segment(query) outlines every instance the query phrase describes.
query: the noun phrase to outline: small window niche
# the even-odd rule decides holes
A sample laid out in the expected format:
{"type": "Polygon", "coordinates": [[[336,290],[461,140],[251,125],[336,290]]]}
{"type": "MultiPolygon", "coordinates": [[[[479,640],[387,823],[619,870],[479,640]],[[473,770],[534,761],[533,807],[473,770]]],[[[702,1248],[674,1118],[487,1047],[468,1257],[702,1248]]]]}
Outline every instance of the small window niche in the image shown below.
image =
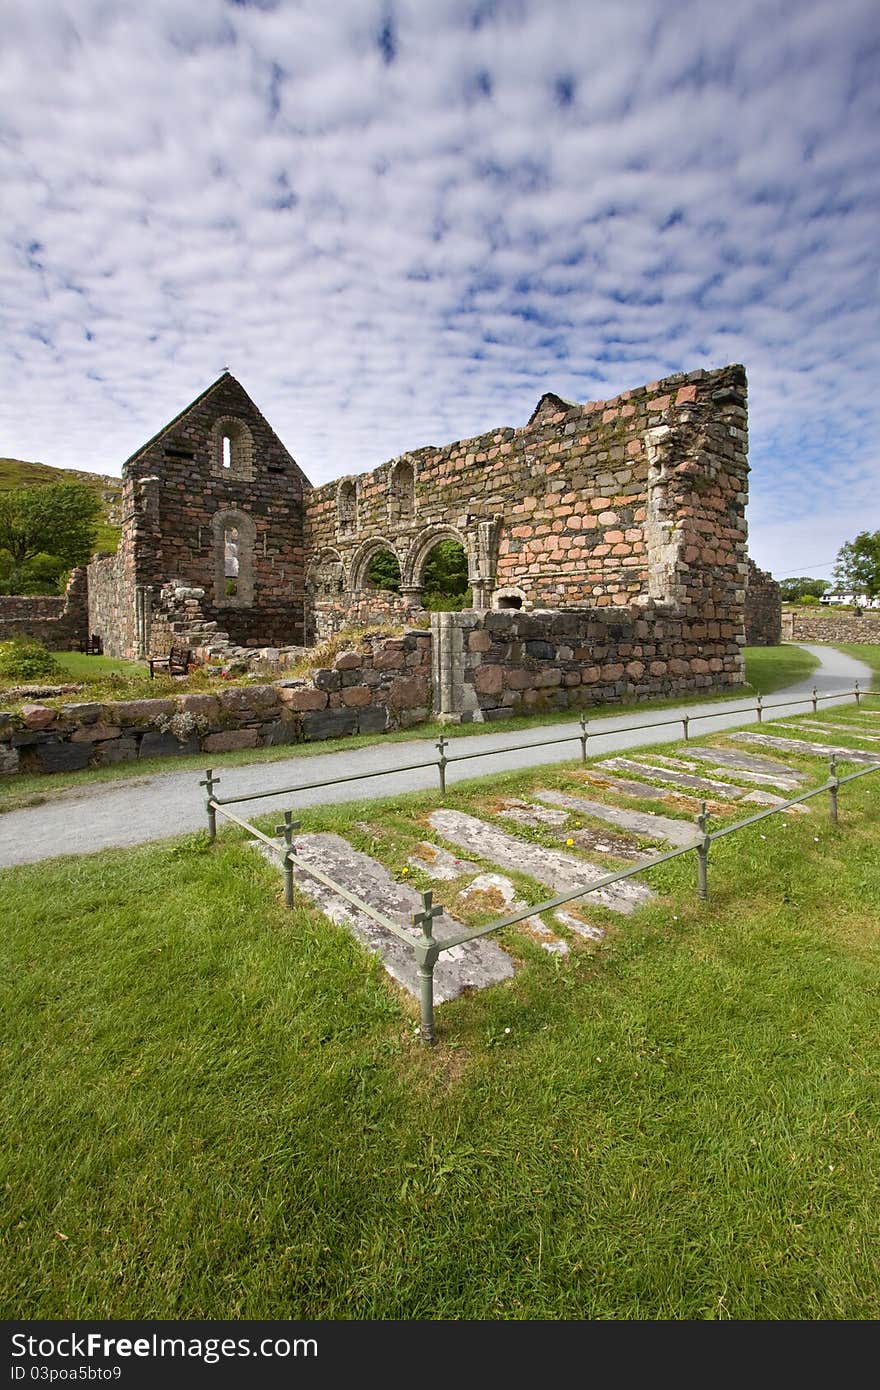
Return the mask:
{"type": "Polygon", "coordinates": [[[252,481],[254,476],[254,456],[252,435],[248,426],[243,420],[236,417],[226,416],[215,421],[212,433],[212,473],[228,482],[233,480],[252,481]]]}
{"type": "Polygon", "coordinates": [[[415,471],[412,462],[407,459],[402,459],[393,466],[389,480],[388,509],[389,521],[393,524],[406,524],[415,518],[415,471]]]}
{"type": "Polygon", "coordinates": [[[355,481],[351,479],[344,479],[339,486],[337,496],[338,530],[341,535],[350,535],[355,533],[357,529],[357,490],[355,481]]]}
{"type": "Polygon", "coordinates": [[[215,514],[213,522],[214,546],[214,599],[216,607],[250,607],[254,600],[254,556],[256,540],[256,525],[246,512],[235,510],[225,510],[215,514]]]}

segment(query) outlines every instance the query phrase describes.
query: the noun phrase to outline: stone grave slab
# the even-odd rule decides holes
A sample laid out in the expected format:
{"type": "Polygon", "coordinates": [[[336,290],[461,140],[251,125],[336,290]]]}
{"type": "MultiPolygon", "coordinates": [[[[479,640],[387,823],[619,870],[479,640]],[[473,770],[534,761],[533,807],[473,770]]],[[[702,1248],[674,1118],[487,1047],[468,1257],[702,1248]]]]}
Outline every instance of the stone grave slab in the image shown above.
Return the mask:
{"type": "Polygon", "coordinates": [[[841,761],[847,761],[867,765],[880,762],[880,752],[851,749],[834,745],[756,733],[746,730],[731,733],[730,737],[744,742],[755,743],[764,747],[772,747],[788,753],[820,757],[827,759],[834,755],[841,761]]]}
{"type": "Polygon", "coordinates": [[[650,839],[664,842],[679,847],[693,843],[698,837],[699,832],[696,826],[686,821],[656,814],[617,807],[576,795],[545,788],[534,793],[537,798],[553,805],[563,806],[574,812],[591,816],[650,839]]]}
{"type": "MultiPolygon", "coordinates": [[[[422,896],[412,885],[398,882],[382,864],[349,845],[342,837],[329,832],[297,836],[294,842],[297,851],[294,866],[294,889],[312,901],[331,921],[345,926],[368,950],[379,956],[386,971],[413,996],[419,998],[418,972],[414,955],[404,942],[299,868],[297,862],[313,865],[350,892],[416,936],[411,916],[422,908],[422,896]]],[[[440,954],[434,973],[434,998],[438,1004],[455,998],[465,990],[477,990],[512,977],[515,967],[509,955],[487,938],[481,938],[440,954]]],[[[445,912],[433,920],[433,931],[438,942],[461,932],[466,926],[445,912]]]]}
{"type": "MultiPolygon", "coordinates": [[[[782,806],[786,803],[784,798],[762,790],[756,790],[748,795],[743,799],[744,803],[752,803],[764,806],[782,806]]],[[[785,810],[782,814],[809,814],[809,807],[805,804],[798,804],[785,810]]]]}
{"type": "Polygon", "coordinates": [[[556,920],[573,932],[594,941],[602,941],[605,936],[605,931],[601,928],[590,925],[572,913],[561,908],[553,912],[556,920]]]}
{"type": "Polygon", "coordinates": [[[609,768],[616,771],[650,777],[654,780],[692,792],[715,796],[725,800],[738,800],[744,795],[743,790],[730,784],[686,773],[679,773],[645,762],[624,758],[611,758],[595,765],[602,769],[609,768]]]}
{"type": "Polygon", "coordinates": [[[546,806],[514,799],[504,801],[500,814],[532,828],[544,828],[548,825],[560,831],[560,839],[571,840],[578,848],[607,854],[625,860],[638,860],[644,856],[637,842],[630,837],[602,830],[569,828],[569,811],[552,809],[546,806]]]}
{"type": "Polygon", "coordinates": [[[621,778],[610,772],[587,771],[581,774],[584,780],[591,782],[598,786],[609,787],[629,797],[666,802],[670,799],[671,794],[669,788],[664,788],[630,779],[621,778]]]}
{"type": "MultiPolygon", "coordinates": [[[[459,895],[459,904],[466,906],[482,897],[485,903],[495,910],[498,916],[507,915],[524,909],[528,904],[517,896],[515,885],[507,876],[495,873],[484,873],[479,875],[459,895]]],[[[529,935],[537,938],[542,948],[552,954],[561,955],[567,954],[569,950],[568,944],[557,937],[537,914],[524,919],[517,925],[525,929],[529,935]]]]}
{"type": "MultiPolygon", "coordinates": [[[[560,850],[546,848],[520,839],[471,815],[442,807],[430,813],[429,821],[433,829],[444,838],[499,865],[515,865],[517,869],[558,894],[589,885],[606,876],[607,870],[560,850]]],[[[620,913],[629,914],[655,896],[646,885],[628,879],[596,891],[590,899],[620,913]]]]}
{"type": "Polygon", "coordinates": [[[778,761],[758,754],[750,754],[743,750],[711,747],[692,747],[689,751],[689,757],[735,772],[761,773],[770,776],[775,776],[798,783],[806,781],[805,774],[778,761]]]}
{"type": "Polygon", "coordinates": [[[567,812],[516,799],[509,798],[499,804],[499,813],[505,817],[532,828],[541,828],[545,827],[562,828],[566,826],[569,818],[567,812]]]}
{"type": "Polygon", "coordinates": [[[480,866],[469,861],[456,858],[451,852],[442,847],[423,840],[417,844],[415,851],[408,860],[409,866],[421,870],[437,881],[451,881],[468,874],[476,874],[480,872],[480,866]]]}
{"type": "Polygon", "coordinates": [[[781,730],[802,729],[820,733],[826,736],[833,736],[835,733],[850,737],[860,738],[866,741],[873,742],[880,741],[880,736],[866,731],[862,725],[844,722],[829,723],[818,720],[802,719],[794,726],[776,721],[767,721],[770,726],[781,730]]]}

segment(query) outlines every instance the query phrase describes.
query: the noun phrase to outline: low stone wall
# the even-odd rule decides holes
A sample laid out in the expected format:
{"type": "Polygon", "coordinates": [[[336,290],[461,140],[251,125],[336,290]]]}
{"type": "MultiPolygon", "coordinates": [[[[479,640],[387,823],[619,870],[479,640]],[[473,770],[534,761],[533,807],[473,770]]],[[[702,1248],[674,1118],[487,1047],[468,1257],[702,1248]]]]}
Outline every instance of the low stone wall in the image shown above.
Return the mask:
{"type": "Polygon", "coordinates": [[[214,693],[122,702],[84,702],[59,706],[27,704],[18,712],[0,712],[0,775],[21,772],[54,773],[148,757],[217,752],[318,740],[349,734],[381,732],[423,722],[430,712],[431,633],[413,630],[395,638],[370,636],[337,657],[331,667],[314,671],[308,679],[230,688],[214,693]]]}
{"type": "Polygon", "coordinates": [[[440,694],[434,705],[441,718],[462,722],[498,719],[534,710],[563,710],[622,700],[636,700],[736,687],[745,679],[742,651],[734,626],[711,621],[695,621],[674,610],[639,606],[631,608],[526,612],[504,611],[432,614],[435,686],[440,694]]]}
{"type": "Polygon", "coordinates": [[[880,644],[880,610],[865,609],[860,617],[848,612],[808,608],[786,610],[782,615],[783,640],[795,642],[836,643],[853,644],[880,644]]]}
{"type": "Polygon", "coordinates": [[[773,646],[781,643],[781,589],[769,573],[761,570],[749,558],[746,584],[744,609],[746,646],[773,646]]]}
{"type": "Polygon", "coordinates": [[[73,571],[64,596],[0,596],[0,642],[22,636],[36,638],[52,651],[78,650],[88,634],[88,618],[86,572],[84,567],[73,571]]]}

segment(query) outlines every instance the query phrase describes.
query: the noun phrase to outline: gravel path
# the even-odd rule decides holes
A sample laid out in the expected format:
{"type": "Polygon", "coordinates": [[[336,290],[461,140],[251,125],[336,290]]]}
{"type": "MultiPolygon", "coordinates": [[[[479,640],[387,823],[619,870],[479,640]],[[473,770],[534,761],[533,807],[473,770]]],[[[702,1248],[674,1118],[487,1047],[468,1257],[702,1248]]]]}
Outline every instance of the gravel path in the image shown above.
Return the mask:
{"type": "MultiPolygon", "coordinates": [[[[66,854],[84,854],[112,847],[128,846],[194,831],[205,826],[204,793],[198,784],[202,774],[188,771],[86,786],[38,806],[0,814],[0,866],[11,866],[66,854]]],[[[433,741],[415,739],[405,743],[384,743],[300,759],[294,754],[283,761],[225,768],[221,772],[221,796],[282,788],[338,776],[358,779],[295,794],[286,793],[232,808],[239,814],[261,814],[272,810],[379,797],[437,786],[437,768],[390,772],[361,781],[363,775],[437,756],[433,741]]],[[[492,773],[569,760],[580,752],[576,741],[543,748],[541,742],[579,733],[577,720],[568,720],[507,734],[480,734],[455,739],[448,752],[477,755],[447,768],[447,783],[492,773]],[[533,745],[517,751],[502,751],[517,743],[533,745]]],[[[590,717],[589,754],[594,755],[680,739],[681,722],[650,727],[661,720],[680,720],[683,713],[690,715],[692,737],[756,722],[755,712],[741,699],[626,715],[625,723],[637,727],[627,732],[613,732],[620,716],[590,717]]],[[[805,646],[822,664],[807,680],[767,697],[775,717],[809,711],[809,705],[786,704],[816,687],[822,695],[851,689],[856,678],[869,690],[873,673],[863,663],[826,646],[805,646]]],[[[827,700],[822,709],[839,701],[827,700]]]]}

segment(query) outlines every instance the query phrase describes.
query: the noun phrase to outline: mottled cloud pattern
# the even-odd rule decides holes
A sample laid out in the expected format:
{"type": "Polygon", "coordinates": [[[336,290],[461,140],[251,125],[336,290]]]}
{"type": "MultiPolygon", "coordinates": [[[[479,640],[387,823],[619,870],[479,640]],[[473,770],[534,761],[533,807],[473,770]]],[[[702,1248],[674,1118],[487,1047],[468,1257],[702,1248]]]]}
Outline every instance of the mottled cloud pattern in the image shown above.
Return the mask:
{"type": "Polygon", "coordinates": [[[109,472],[228,365],[250,391],[313,482],[373,466],[405,449],[525,421],[542,391],[596,400],[673,371],[744,361],[751,379],[752,554],[778,573],[818,571],[854,531],[880,523],[877,134],[880,127],[880,10],[870,0],[493,0],[200,0],[196,6],[173,0],[10,0],[0,55],[2,180],[0,453],[109,472]]]}

